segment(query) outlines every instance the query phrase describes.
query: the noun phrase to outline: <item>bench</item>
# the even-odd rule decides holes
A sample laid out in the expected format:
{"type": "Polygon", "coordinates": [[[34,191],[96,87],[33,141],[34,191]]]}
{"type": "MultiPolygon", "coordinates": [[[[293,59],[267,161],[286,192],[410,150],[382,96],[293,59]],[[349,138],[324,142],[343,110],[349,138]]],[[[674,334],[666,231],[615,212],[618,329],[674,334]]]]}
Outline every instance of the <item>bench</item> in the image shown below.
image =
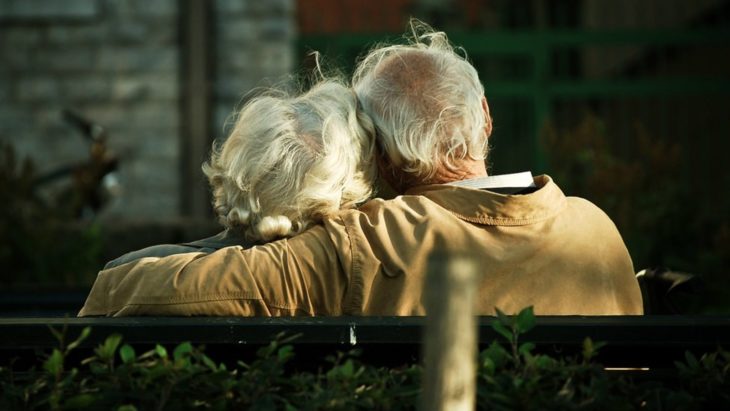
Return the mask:
{"type": "MultiPolygon", "coordinates": [[[[279,334],[299,335],[291,344],[295,347],[295,363],[304,366],[320,364],[325,355],[357,348],[362,350],[361,359],[374,364],[390,366],[419,362],[424,317],[344,317],[280,318],[137,317],[125,318],[0,318],[0,360],[4,363],[12,357],[33,362],[39,350],[47,352],[58,344],[48,327],[65,328],[70,342],[87,326],[92,327],[92,334],[79,348],[77,355],[91,355],[92,349],[112,333],[122,334],[125,342],[137,347],[150,347],[157,343],[170,346],[185,341],[206,346],[206,352],[214,359],[222,361],[252,358],[257,348],[267,344],[279,334]]],[[[538,352],[556,355],[579,355],[585,336],[607,344],[599,352],[597,360],[607,368],[648,368],[653,372],[665,372],[675,370],[674,361],[683,359],[686,350],[698,354],[715,351],[719,347],[730,348],[730,317],[694,316],[649,316],[637,317],[609,316],[595,317],[569,316],[565,317],[537,317],[537,326],[521,337],[520,342],[534,342],[538,352]]],[[[480,317],[478,322],[479,348],[484,349],[494,340],[505,342],[491,327],[492,317],[480,317]]]]}

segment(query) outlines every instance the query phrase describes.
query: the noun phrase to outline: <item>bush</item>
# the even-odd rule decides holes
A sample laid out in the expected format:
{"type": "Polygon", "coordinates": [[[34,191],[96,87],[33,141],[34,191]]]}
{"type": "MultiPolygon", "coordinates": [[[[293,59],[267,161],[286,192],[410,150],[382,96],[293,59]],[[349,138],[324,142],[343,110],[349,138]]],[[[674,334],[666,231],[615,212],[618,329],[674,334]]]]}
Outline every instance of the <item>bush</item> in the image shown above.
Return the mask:
{"type": "MultiPolygon", "coordinates": [[[[249,363],[239,362],[230,368],[207,357],[202,349],[183,342],[169,351],[160,345],[140,355],[118,335],[110,336],[94,350],[94,355],[72,366],[68,355],[91,333],[87,327],[71,344],[63,345],[63,334],[55,332],[61,344],[44,359],[40,367],[19,371],[9,367],[0,368],[1,409],[108,409],[119,410],[154,409],[351,410],[356,409],[411,410],[417,407],[422,369],[419,365],[405,365],[399,368],[374,367],[361,362],[354,352],[330,356],[318,372],[290,371],[287,366],[294,356],[290,338],[280,338],[258,350],[256,359],[249,363]]],[[[730,353],[721,350],[697,358],[688,353],[684,362],[677,362],[679,385],[670,387],[656,381],[637,382],[605,371],[594,359],[600,345],[586,338],[581,356],[560,358],[535,353],[532,343],[519,343],[518,336],[529,330],[535,321],[529,308],[513,318],[500,314],[492,327],[506,338],[506,344],[493,343],[479,355],[477,397],[479,410],[682,410],[727,409],[730,405],[730,353]]]]}
{"type": "Polygon", "coordinates": [[[85,286],[91,284],[100,264],[101,234],[99,225],[75,221],[68,202],[57,201],[50,203],[39,194],[37,187],[38,176],[30,159],[20,160],[10,145],[0,145],[0,267],[0,287],[24,286],[36,289],[39,284],[47,286],[85,286]]]}
{"type": "Polygon", "coordinates": [[[664,141],[651,136],[645,129],[637,126],[629,154],[620,154],[614,143],[621,140],[611,135],[611,130],[598,118],[589,114],[576,127],[560,130],[549,126],[544,135],[544,144],[549,160],[549,172],[566,194],[583,197],[595,203],[609,215],[616,224],[628,247],[636,269],[665,267],[698,275],[707,283],[703,293],[686,310],[696,313],[730,313],[730,305],[727,292],[730,287],[730,198],[723,190],[723,176],[717,176],[714,198],[703,198],[689,178],[691,167],[678,144],[664,141]]]}

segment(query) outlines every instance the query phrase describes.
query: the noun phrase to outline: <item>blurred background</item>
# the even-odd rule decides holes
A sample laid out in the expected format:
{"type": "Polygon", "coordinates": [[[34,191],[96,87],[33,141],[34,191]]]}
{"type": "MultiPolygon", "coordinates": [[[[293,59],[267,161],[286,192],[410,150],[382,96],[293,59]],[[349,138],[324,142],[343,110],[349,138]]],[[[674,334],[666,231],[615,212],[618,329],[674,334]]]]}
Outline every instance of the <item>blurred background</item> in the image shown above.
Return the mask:
{"type": "Polygon", "coordinates": [[[214,140],[225,136],[230,115],[256,87],[277,84],[310,72],[313,64],[309,51],[320,50],[328,61],[349,74],[357,57],[379,41],[399,41],[411,15],[447,32],[453,42],[463,48],[480,73],[495,122],[489,166],[492,174],[530,170],[535,174],[550,173],[567,194],[586,197],[604,209],[619,226],[638,269],[663,267],[698,275],[704,285],[701,297],[681,302],[688,311],[705,313],[730,312],[730,195],[728,98],[730,94],[730,1],[724,0],[139,0],[0,0],[0,305],[0,311],[30,313],[43,307],[73,313],[104,262],[128,251],[153,244],[195,240],[218,231],[209,203],[209,193],[200,168],[214,140]]]}

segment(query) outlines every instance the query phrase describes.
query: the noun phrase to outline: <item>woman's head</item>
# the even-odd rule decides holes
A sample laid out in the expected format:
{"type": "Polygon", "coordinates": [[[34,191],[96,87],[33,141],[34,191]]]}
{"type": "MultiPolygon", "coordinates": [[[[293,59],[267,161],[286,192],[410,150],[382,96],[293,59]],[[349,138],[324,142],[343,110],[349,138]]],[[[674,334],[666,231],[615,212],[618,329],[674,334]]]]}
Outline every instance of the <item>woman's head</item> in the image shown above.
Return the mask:
{"type": "Polygon", "coordinates": [[[210,161],[202,166],[212,187],[214,208],[223,226],[242,231],[250,240],[265,241],[291,236],[320,221],[323,217],[335,214],[341,209],[350,207],[369,199],[375,171],[373,156],[373,123],[358,110],[356,97],[350,89],[337,81],[323,80],[301,95],[290,96],[285,93],[272,91],[252,99],[240,110],[233,129],[225,142],[213,151],[210,161]]]}

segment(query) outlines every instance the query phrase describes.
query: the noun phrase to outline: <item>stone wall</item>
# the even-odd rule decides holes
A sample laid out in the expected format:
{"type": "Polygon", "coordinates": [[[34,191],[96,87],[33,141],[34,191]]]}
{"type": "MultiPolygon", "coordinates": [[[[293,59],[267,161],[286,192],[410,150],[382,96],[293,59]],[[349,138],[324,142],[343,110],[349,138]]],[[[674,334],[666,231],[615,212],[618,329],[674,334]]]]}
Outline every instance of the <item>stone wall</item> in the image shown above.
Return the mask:
{"type": "MultiPolygon", "coordinates": [[[[121,157],[120,179],[123,193],[103,212],[108,221],[123,219],[165,219],[179,217],[181,208],[181,117],[181,49],[179,19],[181,2],[176,0],[4,0],[0,5],[0,142],[10,142],[20,153],[32,157],[41,172],[88,158],[88,146],[79,133],[62,119],[61,109],[72,108],[108,129],[110,148],[121,157]]],[[[291,71],[293,64],[293,0],[217,0],[213,6],[213,49],[210,53],[214,68],[211,135],[199,137],[209,139],[223,135],[223,122],[243,95],[264,78],[276,78],[291,71]]]]}
{"type": "Polygon", "coordinates": [[[270,86],[285,80],[295,67],[294,58],[295,25],[294,21],[295,1],[291,0],[242,1],[238,0],[217,0],[215,3],[214,18],[216,22],[215,43],[215,83],[213,93],[214,97],[213,134],[217,138],[225,135],[226,124],[235,108],[245,101],[250,92],[258,87],[270,86]]]}

